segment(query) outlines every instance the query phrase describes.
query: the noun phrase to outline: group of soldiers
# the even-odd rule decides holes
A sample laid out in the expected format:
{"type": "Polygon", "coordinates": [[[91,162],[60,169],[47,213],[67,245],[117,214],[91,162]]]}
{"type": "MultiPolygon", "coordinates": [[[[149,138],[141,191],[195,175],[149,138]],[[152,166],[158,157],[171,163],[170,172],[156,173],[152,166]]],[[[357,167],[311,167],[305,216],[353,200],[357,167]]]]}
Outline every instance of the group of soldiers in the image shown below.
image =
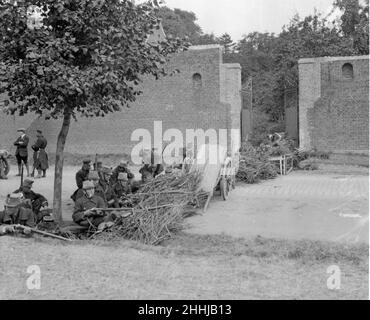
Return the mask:
{"type": "Polygon", "coordinates": [[[42,195],[33,191],[32,189],[34,181],[28,178],[23,181],[22,186],[7,196],[5,202],[3,211],[0,211],[0,235],[7,232],[7,226],[17,225],[18,224],[32,228],[42,221],[45,216],[49,216],[52,212],[48,207],[48,200],[42,195]]]}
{"type": "MultiPolygon", "coordinates": [[[[28,147],[30,139],[26,132],[25,128],[19,128],[17,131],[19,135],[14,144],[16,147],[15,157],[16,157],[18,168],[18,172],[17,176],[21,176],[22,172],[22,164],[25,166],[26,170],[27,177],[46,178],[46,172],[49,167],[48,159],[48,155],[46,151],[47,141],[43,135],[42,130],[37,130],[36,135],[36,141],[31,147],[33,151],[33,166],[31,174],[29,169],[28,154],[28,147]],[[35,171],[37,171],[37,176],[35,177],[35,171]]],[[[4,171],[0,169],[0,179],[7,179],[7,176],[3,173],[4,171]]]]}
{"type": "MultiPolygon", "coordinates": [[[[22,163],[26,169],[27,178],[23,180],[20,187],[7,196],[5,202],[3,211],[0,211],[0,234],[5,233],[11,229],[13,225],[20,224],[32,228],[38,223],[42,221],[44,216],[49,215],[51,211],[48,207],[48,200],[42,195],[33,191],[32,189],[34,181],[28,178],[32,177],[39,178],[46,177],[46,171],[49,167],[48,160],[48,156],[46,152],[47,141],[44,137],[41,130],[37,130],[35,143],[31,147],[33,150],[33,167],[30,174],[28,159],[28,147],[30,139],[26,133],[25,128],[20,128],[16,131],[20,134],[14,143],[16,147],[15,157],[18,165],[18,172],[17,176],[23,175],[22,168],[22,163]],[[35,170],[39,174],[35,177],[35,170]]],[[[7,179],[6,175],[2,175],[1,179],[7,179]]]]}
{"type": "MultiPolygon", "coordinates": [[[[143,165],[139,171],[142,180],[134,180],[135,176],[128,167],[129,163],[126,159],[121,160],[118,166],[113,169],[102,165],[102,162],[97,161],[92,165],[91,160],[87,159],[83,161],[82,167],[75,175],[77,189],[70,198],[74,201],[74,208],[72,217],[74,222],[82,226],[87,227],[92,225],[96,227],[112,222],[112,214],[101,214],[106,208],[117,209],[123,207],[128,194],[137,192],[141,184],[146,183],[160,175],[170,172],[172,168],[165,169],[162,164],[155,162],[153,149],[143,156],[143,165]]],[[[50,215],[51,211],[48,207],[48,201],[44,196],[32,190],[33,180],[26,178],[19,189],[7,196],[4,207],[4,211],[0,212],[0,234],[6,233],[7,227],[16,224],[32,227],[43,220],[45,216],[50,215]]],[[[29,171],[27,146],[29,141],[24,129],[19,129],[20,135],[15,143],[17,147],[16,156],[18,164],[18,175],[22,175],[21,170],[22,162],[26,165],[27,177],[33,176],[35,170],[39,171],[37,178],[45,177],[48,166],[48,161],[45,149],[47,142],[43,136],[41,130],[37,131],[37,139],[32,148],[34,152],[34,167],[31,175],[29,171]]]]}
{"type": "Polygon", "coordinates": [[[154,164],[152,151],[151,159],[148,159],[139,171],[141,174],[141,181],[134,181],[135,176],[128,167],[128,160],[122,159],[116,168],[112,169],[108,167],[102,166],[102,162],[96,162],[92,171],[91,160],[87,159],[83,161],[82,167],[76,174],[76,181],[77,189],[71,197],[75,203],[74,211],[72,217],[75,222],[82,226],[88,226],[91,224],[97,227],[101,224],[109,222],[112,218],[108,215],[102,216],[96,214],[97,209],[115,208],[119,208],[124,204],[126,196],[131,193],[135,193],[139,189],[140,185],[160,175],[166,173],[162,164],[154,164]]]}

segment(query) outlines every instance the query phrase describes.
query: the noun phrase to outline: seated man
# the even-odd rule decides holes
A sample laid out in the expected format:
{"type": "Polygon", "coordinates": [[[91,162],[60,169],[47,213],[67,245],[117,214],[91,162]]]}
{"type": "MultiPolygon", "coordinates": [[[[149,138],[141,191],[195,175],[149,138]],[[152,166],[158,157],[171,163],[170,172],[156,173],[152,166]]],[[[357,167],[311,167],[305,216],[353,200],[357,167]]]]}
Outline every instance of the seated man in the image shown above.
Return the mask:
{"type": "Polygon", "coordinates": [[[161,157],[157,154],[155,153],[154,148],[150,151],[146,150],[145,151],[143,155],[143,160],[144,166],[139,170],[139,174],[140,172],[142,176],[142,180],[144,183],[144,180],[148,180],[150,174],[152,178],[154,178],[164,172],[164,166],[160,163],[161,161],[161,157]]]}
{"type": "Polygon", "coordinates": [[[32,190],[31,189],[33,185],[34,181],[29,179],[25,179],[22,186],[18,189],[13,192],[16,193],[22,193],[24,198],[30,200],[32,210],[35,215],[37,222],[41,221],[43,217],[43,213],[44,211],[46,216],[50,214],[45,210],[48,206],[48,202],[46,198],[42,195],[38,193],[36,193],[32,190]]]}
{"type": "Polygon", "coordinates": [[[112,175],[112,170],[108,167],[102,167],[98,172],[100,180],[100,183],[105,189],[108,184],[109,186],[109,182],[112,175]]]}
{"type": "Polygon", "coordinates": [[[119,207],[121,202],[126,195],[132,192],[131,184],[128,180],[128,178],[127,173],[120,173],[119,172],[117,184],[116,182],[113,187],[113,192],[116,200],[116,204],[115,207],[119,207]]]}
{"type": "Polygon", "coordinates": [[[122,160],[118,166],[113,170],[112,175],[110,179],[110,185],[112,186],[117,182],[119,173],[127,173],[127,174],[129,181],[132,181],[134,179],[134,175],[128,168],[128,161],[126,160],[122,160]]]}
{"type": "Polygon", "coordinates": [[[115,195],[112,187],[109,182],[112,175],[112,171],[110,168],[106,167],[102,167],[102,168],[99,174],[100,178],[99,183],[99,185],[103,188],[108,206],[109,207],[113,207],[117,208],[119,207],[117,203],[115,195]]]}
{"type": "Polygon", "coordinates": [[[75,177],[76,183],[78,189],[72,194],[70,198],[75,202],[76,202],[77,198],[81,196],[82,192],[82,188],[83,184],[84,181],[88,180],[88,175],[90,171],[91,164],[91,160],[87,159],[86,158],[83,162],[82,168],[77,172],[75,177]]]}
{"type": "Polygon", "coordinates": [[[103,199],[95,194],[94,182],[88,181],[84,181],[83,186],[83,196],[76,201],[72,217],[74,222],[82,226],[88,227],[91,225],[97,227],[101,224],[107,221],[107,217],[102,216],[96,213],[95,209],[103,209],[107,207],[103,199]]]}
{"type": "MultiPolygon", "coordinates": [[[[107,202],[104,188],[102,186],[100,183],[99,175],[98,172],[94,171],[90,171],[88,176],[88,180],[92,182],[93,182],[94,185],[95,195],[98,196],[103,199],[105,204],[107,204],[107,202]]],[[[82,193],[83,195],[83,192],[82,193]]]]}
{"type": "Polygon", "coordinates": [[[0,225],[4,224],[9,225],[13,225],[18,224],[30,227],[34,227],[36,223],[36,217],[32,209],[32,206],[30,200],[24,198],[23,193],[13,193],[8,195],[5,201],[4,207],[4,211],[0,212],[0,225]]]}

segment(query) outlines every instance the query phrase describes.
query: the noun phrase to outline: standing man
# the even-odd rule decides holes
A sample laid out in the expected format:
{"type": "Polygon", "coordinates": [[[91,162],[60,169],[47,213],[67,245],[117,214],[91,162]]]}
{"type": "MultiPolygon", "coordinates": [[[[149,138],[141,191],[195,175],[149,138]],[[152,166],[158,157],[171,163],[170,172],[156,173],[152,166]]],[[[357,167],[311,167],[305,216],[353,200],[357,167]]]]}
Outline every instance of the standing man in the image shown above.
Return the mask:
{"type": "Polygon", "coordinates": [[[37,139],[35,143],[31,148],[34,150],[33,159],[34,161],[33,166],[33,170],[31,175],[33,178],[35,170],[35,168],[38,172],[38,174],[36,178],[46,177],[46,171],[49,167],[48,162],[48,156],[45,150],[45,149],[47,145],[47,140],[43,137],[42,132],[41,130],[37,130],[37,139]],[[41,173],[42,171],[42,175],[41,177],[41,173]]]}
{"type": "Polygon", "coordinates": [[[15,155],[17,160],[18,168],[18,172],[17,176],[21,176],[21,172],[22,160],[24,164],[25,164],[27,172],[27,177],[31,176],[30,175],[29,173],[28,156],[28,148],[29,138],[25,133],[25,128],[21,128],[16,131],[19,133],[19,137],[17,139],[13,144],[17,147],[15,155]]]}

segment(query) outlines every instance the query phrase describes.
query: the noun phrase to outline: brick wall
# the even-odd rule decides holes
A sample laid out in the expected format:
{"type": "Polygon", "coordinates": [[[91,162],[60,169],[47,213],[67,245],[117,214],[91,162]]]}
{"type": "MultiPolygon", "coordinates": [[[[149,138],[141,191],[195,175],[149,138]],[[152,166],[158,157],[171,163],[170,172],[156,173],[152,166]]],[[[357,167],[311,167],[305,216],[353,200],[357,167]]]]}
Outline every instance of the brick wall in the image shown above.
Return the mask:
{"type": "Polygon", "coordinates": [[[299,66],[300,88],[299,116],[301,148],[309,149],[315,148],[321,151],[329,151],[339,153],[359,153],[368,154],[369,146],[369,61],[367,56],[361,57],[324,58],[312,59],[302,59],[299,66]],[[344,64],[350,64],[353,68],[353,77],[347,78],[343,72],[344,64]]]}
{"type": "MultiPolygon", "coordinates": [[[[140,127],[149,130],[153,134],[154,121],[163,121],[163,133],[166,129],[173,128],[180,129],[184,134],[186,129],[229,129],[233,128],[240,129],[240,112],[241,108],[240,93],[240,66],[223,64],[221,48],[217,46],[197,46],[174,57],[166,66],[169,71],[179,69],[181,73],[157,80],[147,77],[142,84],[143,93],[131,107],[102,118],[85,119],[79,118],[77,122],[72,122],[67,140],[65,151],[79,154],[130,153],[131,149],[137,142],[131,142],[131,134],[140,127]],[[193,79],[194,74],[199,74],[201,78],[201,85],[193,79]]],[[[41,128],[49,142],[50,150],[54,151],[61,121],[37,119],[28,117],[23,123],[29,134],[34,135],[37,128],[41,128]]],[[[6,144],[13,139],[18,123],[8,128],[9,133],[6,137],[1,136],[0,142],[6,144]]],[[[4,115],[0,115],[0,124],[7,123],[7,119],[4,115]]]]}

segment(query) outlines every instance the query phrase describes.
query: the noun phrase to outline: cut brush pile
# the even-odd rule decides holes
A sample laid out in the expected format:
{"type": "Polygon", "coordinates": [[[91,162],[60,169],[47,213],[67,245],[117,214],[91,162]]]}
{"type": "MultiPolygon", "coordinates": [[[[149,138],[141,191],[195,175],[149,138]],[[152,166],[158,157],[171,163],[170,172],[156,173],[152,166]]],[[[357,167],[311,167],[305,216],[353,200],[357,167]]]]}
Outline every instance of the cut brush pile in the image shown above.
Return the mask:
{"type": "Polygon", "coordinates": [[[201,178],[200,172],[183,173],[179,171],[175,171],[172,173],[160,176],[141,186],[137,193],[128,195],[125,202],[125,207],[130,208],[132,212],[131,216],[116,219],[114,226],[96,234],[92,237],[97,239],[112,240],[118,238],[122,238],[130,240],[138,241],[145,244],[155,245],[170,237],[172,233],[179,231],[183,228],[184,218],[188,215],[194,212],[196,208],[201,206],[202,193],[199,189],[201,178]]]}
{"type": "Polygon", "coordinates": [[[268,152],[261,147],[257,148],[248,143],[244,143],[241,149],[240,158],[239,169],[237,175],[237,179],[248,184],[252,184],[257,183],[262,180],[272,179],[277,176],[277,169],[272,163],[268,161],[268,152]]]}

